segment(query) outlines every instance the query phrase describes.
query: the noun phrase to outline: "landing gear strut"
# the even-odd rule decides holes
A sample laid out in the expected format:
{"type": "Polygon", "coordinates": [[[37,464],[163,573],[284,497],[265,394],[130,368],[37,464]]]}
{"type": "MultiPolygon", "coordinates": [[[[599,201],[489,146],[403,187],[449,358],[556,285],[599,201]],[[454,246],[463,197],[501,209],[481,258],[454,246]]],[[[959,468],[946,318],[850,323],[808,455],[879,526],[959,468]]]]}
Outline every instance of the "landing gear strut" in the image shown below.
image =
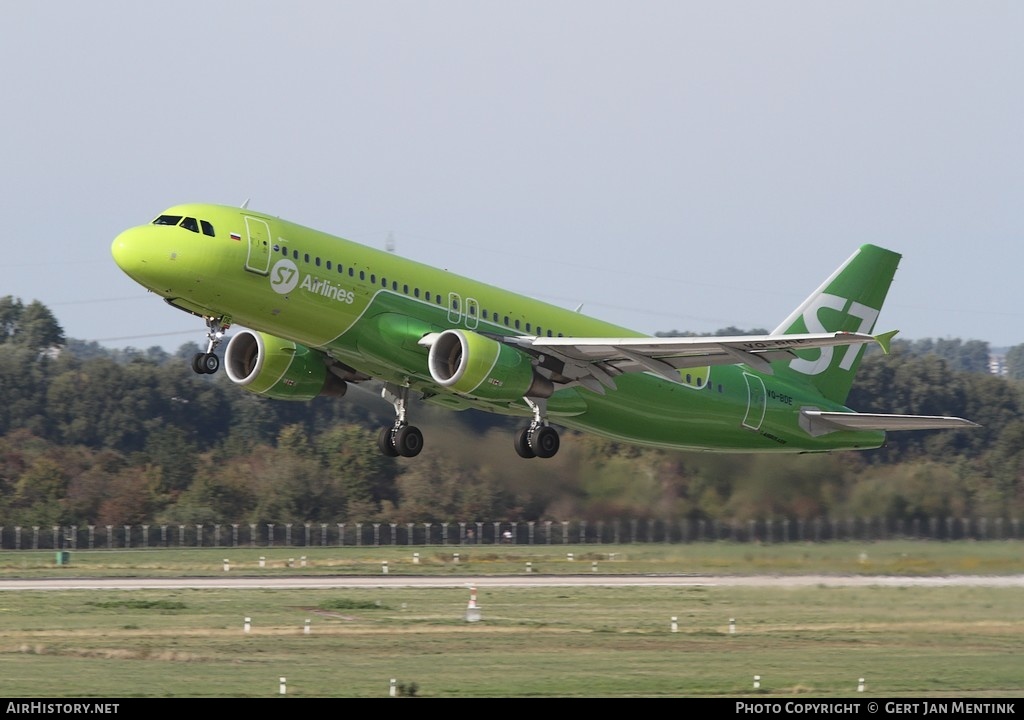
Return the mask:
{"type": "Polygon", "coordinates": [[[198,353],[193,356],[191,365],[194,372],[198,374],[211,374],[216,373],[220,366],[220,358],[213,352],[222,340],[225,333],[230,326],[230,322],[223,316],[218,317],[204,316],[207,327],[208,346],[205,353],[198,353]]]}
{"type": "Polygon", "coordinates": [[[408,424],[406,418],[406,405],[408,397],[408,387],[397,386],[389,383],[384,386],[381,395],[395,407],[396,419],[393,425],[382,428],[378,436],[378,446],[382,454],[391,457],[414,457],[420,453],[424,443],[421,431],[416,427],[408,424]]]}
{"type": "Polygon", "coordinates": [[[551,458],[556,454],[560,446],[560,441],[558,433],[555,429],[547,425],[544,416],[546,412],[546,403],[542,399],[535,401],[528,398],[523,398],[533,411],[534,417],[529,426],[523,428],[516,433],[514,440],[514,447],[519,456],[527,459],[536,457],[543,458],[551,458]]]}

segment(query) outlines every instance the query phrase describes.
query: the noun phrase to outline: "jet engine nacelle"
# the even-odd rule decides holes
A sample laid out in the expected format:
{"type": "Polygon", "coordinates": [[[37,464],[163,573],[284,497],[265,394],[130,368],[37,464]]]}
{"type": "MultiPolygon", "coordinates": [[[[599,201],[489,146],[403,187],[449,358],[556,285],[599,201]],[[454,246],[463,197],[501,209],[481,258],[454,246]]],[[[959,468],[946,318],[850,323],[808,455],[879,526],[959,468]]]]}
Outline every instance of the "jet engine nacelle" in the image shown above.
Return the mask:
{"type": "Polygon", "coordinates": [[[321,395],[342,396],[347,389],[347,383],[330,372],[321,356],[302,345],[260,332],[240,331],[231,338],[225,351],[224,360],[226,373],[232,381],[257,394],[280,400],[309,400],[321,395]]]}
{"type": "Polygon", "coordinates": [[[431,376],[438,384],[458,394],[489,400],[517,400],[525,396],[543,398],[550,397],[553,392],[552,382],[536,372],[530,356],[520,350],[474,332],[450,329],[439,334],[430,347],[428,365],[431,376]]]}

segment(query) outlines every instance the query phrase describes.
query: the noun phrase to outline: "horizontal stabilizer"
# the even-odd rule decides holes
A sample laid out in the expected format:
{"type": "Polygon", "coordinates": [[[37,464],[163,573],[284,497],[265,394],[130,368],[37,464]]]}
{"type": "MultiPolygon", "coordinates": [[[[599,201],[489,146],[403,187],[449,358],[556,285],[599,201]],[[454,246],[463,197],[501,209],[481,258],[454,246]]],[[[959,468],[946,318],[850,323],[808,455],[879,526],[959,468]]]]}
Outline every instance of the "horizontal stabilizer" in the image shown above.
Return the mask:
{"type": "Polygon", "coordinates": [[[801,426],[813,436],[817,436],[841,430],[852,430],[856,431],[873,430],[891,431],[914,430],[947,429],[978,427],[976,423],[959,417],[844,412],[829,412],[803,408],[801,412],[801,426]]]}

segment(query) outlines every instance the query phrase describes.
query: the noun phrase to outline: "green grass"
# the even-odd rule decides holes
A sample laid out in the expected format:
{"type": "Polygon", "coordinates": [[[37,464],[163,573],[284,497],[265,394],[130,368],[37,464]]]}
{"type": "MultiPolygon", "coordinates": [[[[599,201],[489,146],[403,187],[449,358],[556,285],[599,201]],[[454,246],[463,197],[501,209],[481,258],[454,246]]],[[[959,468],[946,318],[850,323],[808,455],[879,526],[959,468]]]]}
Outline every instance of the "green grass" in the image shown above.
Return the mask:
{"type": "Polygon", "coordinates": [[[773,574],[914,575],[1000,575],[1024,573],[1024,544],[1017,540],[947,542],[919,541],[762,544],[716,542],[675,545],[649,544],[611,545],[519,545],[358,547],[157,549],[69,551],[69,565],[57,566],[55,551],[0,551],[0,578],[135,576],[223,576],[226,559],[229,572],[251,575],[355,575],[382,574],[385,560],[388,574],[460,576],[525,573],[528,562],[532,572],[546,574],[586,574],[597,573],[773,574]]]}
{"type": "Polygon", "coordinates": [[[269,697],[279,694],[279,677],[286,677],[288,696],[386,697],[392,677],[426,697],[656,697],[753,695],[752,676],[761,675],[760,697],[852,697],[862,676],[869,696],[966,697],[1012,695],[1024,686],[1024,668],[1018,659],[1024,636],[1019,590],[996,588],[806,588],[798,590],[691,587],[661,588],[485,589],[478,594],[481,621],[465,621],[466,593],[463,589],[86,591],[2,593],[0,604],[0,694],[23,697],[269,697]]]}
{"type": "MultiPolygon", "coordinates": [[[[0,592],[0,696],[45,698],[192,697],[279,697],[279,678],[285,677],[288,697],[388,697],[392,678],[403,693],[427,697],[748,697],[763,699],[835,697],[892,698],[1017,697],[1024,686],[1022,592],[1019,588],[939,587],[656,587],[488,588],[478,589],[479,622],[466,622],[466,589],[102,590],[0,592]]],[[[589,572],[595,559],[600,572],[927,574],[1020,574],[1019,543],[894,543],[873,545],[767,546],[732,545],[636,546],[581,548],[494,547],[465,550],[456,566],[448,549],[308,549],[306,568],[288,566],[289,550],[174,550],[74,552],[69,566],[55,567],[53,553],[0,552],[0,577],[202,575],[223,574],[223,555],[234,556],[231,571],[251,575],[380,573],[385,558],[394,574],[521,574],[528,557],[538,573],[589,572]],[[413,551],[422,553],[419,565],[410,562],[413,551]]]]}

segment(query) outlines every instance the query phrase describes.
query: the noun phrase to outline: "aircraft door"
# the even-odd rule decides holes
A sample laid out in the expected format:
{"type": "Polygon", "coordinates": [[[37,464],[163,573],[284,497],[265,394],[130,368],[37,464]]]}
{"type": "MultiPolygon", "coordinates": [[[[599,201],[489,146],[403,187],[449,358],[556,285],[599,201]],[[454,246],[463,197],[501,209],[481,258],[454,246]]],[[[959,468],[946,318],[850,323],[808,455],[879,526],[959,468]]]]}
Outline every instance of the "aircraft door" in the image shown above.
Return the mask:
{"type": "Polygon", "coordinates": [[[742,423],[743,427],[756,431],[761,427],[766,413],[766,390],[763,380],[758,376],[745,373],[743,374],[748,390],[748,403],[746,413],[742,423]]]}
{"type": "Polygon", "coordinates": [[[467,297],[465,300],[464,322],[467,329],[474,330],[477,328],[479,321],[479,305],[476,299],[467,297]]]}
{"type": "Polygon", "coordinates": [[[270,230],[268,224],[262,219],[246,216],[245,220],[248,237],[248,251],[246,263],[246,270],[265,275],[269,272],[270,248],[270,230]]]}
{"type": "Polygon", "coordinates": [[[448,321],[453,325],[459,325],[462,316],[461,297],[457,292],[449,292],[448,321]]]}

